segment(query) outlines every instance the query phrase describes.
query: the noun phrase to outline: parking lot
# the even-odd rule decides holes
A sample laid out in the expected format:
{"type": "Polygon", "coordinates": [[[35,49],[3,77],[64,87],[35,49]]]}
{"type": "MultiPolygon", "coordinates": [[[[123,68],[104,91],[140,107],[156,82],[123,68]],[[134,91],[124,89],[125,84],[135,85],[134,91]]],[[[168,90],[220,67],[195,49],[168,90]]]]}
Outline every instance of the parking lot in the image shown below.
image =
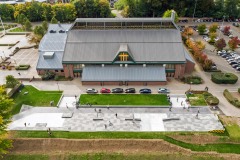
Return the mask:
{"type": "MultiPolygon", "coordinates": [[[[234,58],[240,56],[240,48],[238,48],[233,52],[234,51],[230,52],[229,50],[228,54],[229,54],[228,58],[232,58],[232,61],[236,61],[236,63],[231,61],[231,66],[224,55],[224,58],[217,54],[217,51],[214,46],[209,44],[206,40],[206,38],[205,39],[203,38],[207,36],[203,36],[199,35],[196,31],[194,31],[193,38],[195,40],[202,40],[206,46],[203,52],[207,54],[210,60],[211,59],[215,63],[217,68],[215,69],[218,69],[224,72],[229,72],[234,73],[239,76],[240,76],[240,71],[232,67],[233,64],[240,63],[240,61],[234,58]],[[234,57],[230,56],[230,54],[233,54],[234,57]]],[[[226,42],[227,46],[224,48],[223,53],[227,52],[228,44],[227,44],[230,39],[229,36],[224,35],[218,28],[217,33],[217,37],[218,39],[223,38],[226,42]]],[[[238,31],[240,29],[233,26],[229,23],[227,23],[223,25],[225,26],[229,26],[233,36],[236,37],[236,36],[240,37],[240,35],[238,31]]],[[[211,25],[212,24],[207,24],[207,27],[211,25]]],[[[220,26],[222,25],[220,24],[219,24],[220,26]]]]}

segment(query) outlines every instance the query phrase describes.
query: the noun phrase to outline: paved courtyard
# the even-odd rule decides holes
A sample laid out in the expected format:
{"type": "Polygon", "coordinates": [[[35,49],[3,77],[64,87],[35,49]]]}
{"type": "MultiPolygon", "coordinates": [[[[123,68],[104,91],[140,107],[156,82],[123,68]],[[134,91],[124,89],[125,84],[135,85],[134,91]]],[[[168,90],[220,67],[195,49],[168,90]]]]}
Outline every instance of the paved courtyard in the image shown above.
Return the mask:
{"type": "Polygon", "coordinates": [[[100,108],[102,107],[94,108],[81,108],[77,109],[73,108],[64,108],[42,107],[33,107],[13,117],[13,122],[10,124],[8,129],[13,130],[47,130],[49,127],[51,130],[74,131],[143,131],[205,131],[223,129],[223,127],[216,115],[211,112],[208,107],[201,107],[200,112],[196,118],[198,111],[198,107],[194,108],[189,108],[189,110],[181,108],[173,108],[171,112],[168,108],[100,108]],[[62,116],[66,116],[69,118],[62,118],[62,116]]]}

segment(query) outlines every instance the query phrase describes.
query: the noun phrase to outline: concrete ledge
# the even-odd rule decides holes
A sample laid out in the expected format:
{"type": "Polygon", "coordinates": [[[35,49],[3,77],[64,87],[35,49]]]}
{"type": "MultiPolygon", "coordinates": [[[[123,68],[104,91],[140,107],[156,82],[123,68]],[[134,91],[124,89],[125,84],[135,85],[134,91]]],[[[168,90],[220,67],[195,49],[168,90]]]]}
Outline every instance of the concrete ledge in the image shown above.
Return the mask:
{"type": "Polygon", "coordinates": [[[163,119],[163,121],[169,121],[176,120],[180,120],[180,118],[165,118],[167,119],[163,119]]]}
{"type": "Polygon", "coordinates": [[[93,121],[102,121],[104,119],[100,118],[94,118],[93,121]]]}

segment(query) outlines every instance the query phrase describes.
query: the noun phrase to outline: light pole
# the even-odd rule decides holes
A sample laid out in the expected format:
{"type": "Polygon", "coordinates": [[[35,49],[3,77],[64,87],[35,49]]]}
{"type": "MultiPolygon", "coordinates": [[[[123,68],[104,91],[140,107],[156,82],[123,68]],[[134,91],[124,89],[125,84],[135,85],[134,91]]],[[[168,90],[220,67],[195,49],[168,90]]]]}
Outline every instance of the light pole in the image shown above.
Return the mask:
{"type": "Polygon", "coordinates": [[[197,0],[195,0],[195,5],[193,15],[193,22],[194,22],[195,10],[196,10],[197,0]]]}
{"type": "Polygon", "coordinates": [[[191,80],[190,85],[190,87],[189,91],[191,91],[191,86],[193,82],[191,80]]]}
{"type": "Polygon", "coordinates": [[[219,37],[220,37],[220,33],[222,29],[223,31],[223,25],[225,17],[225,16],[224,14],[223,19],[220,29],[218,36],[219,37]]]}
{"type": "Polygon", "coordinates": [[[60,91],[59,85],[57,81],[58,91],[60,91]]]}
{"type": "Polygon", "coordinates": [[[3,28],[4,30],[4,36],[6,33],[6,31],[2,21],[1,17],[0,15],[0,20],[3,28]]]}

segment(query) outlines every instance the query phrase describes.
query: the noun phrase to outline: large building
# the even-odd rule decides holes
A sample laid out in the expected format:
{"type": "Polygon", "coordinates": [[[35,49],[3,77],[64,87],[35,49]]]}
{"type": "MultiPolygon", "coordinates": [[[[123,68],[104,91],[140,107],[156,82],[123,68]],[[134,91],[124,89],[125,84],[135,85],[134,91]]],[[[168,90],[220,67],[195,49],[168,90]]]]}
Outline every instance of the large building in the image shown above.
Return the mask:
{"type": "Polygon", "coordinates": [[[48,32],[44,37],[40,44],[39,51],[39,59],[37,67],[38,73],[42,74],[49,70],[66,77],[80,77],[83,85],[133,85],[155,85],[166,84],[166,78],[169,77],[179,78],[183,77],[185,73],[191,73],[194,68],[194,62],[183,45],[180,32],[174,21],[174,12],[171,18],[88,18],[78,19],[71,25],[50,25],[48,32]]]}

